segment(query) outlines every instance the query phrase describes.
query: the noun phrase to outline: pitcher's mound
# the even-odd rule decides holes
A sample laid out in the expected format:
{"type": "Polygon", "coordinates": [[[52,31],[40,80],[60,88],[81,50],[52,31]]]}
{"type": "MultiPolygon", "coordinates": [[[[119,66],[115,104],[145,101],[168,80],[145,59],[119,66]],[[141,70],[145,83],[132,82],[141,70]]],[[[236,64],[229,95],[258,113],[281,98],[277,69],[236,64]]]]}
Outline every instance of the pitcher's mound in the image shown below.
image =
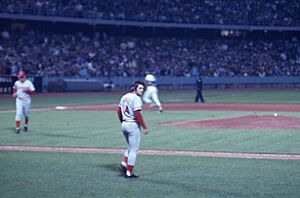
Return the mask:
{"type": "Polygon", "coordinates": [[[175,126],[193,128],[220,128],[225,129],[223,128],[238,129],[300,129],[300,118],[287,116],[273,116],[265,115],[261,116],[253,115],[243,116],[226,118],[216,119],[203,120],[193,121],[175,122],[169,123],[163,123],[162,126],[175,126]]]}

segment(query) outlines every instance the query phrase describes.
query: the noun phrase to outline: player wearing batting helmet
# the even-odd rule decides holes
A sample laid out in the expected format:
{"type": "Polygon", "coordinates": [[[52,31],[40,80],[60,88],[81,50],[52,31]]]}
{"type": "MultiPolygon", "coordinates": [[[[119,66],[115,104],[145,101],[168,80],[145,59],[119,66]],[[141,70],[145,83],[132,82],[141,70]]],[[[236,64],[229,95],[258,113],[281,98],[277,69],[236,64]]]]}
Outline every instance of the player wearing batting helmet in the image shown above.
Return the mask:
{"type": "Polygon", "coordinates": [[[153,75],[149,74],[148,73],[145,77],[145,81],[147,86],[146,90],[143,96],[143,101],[148,104],[149,104],[150,107],[156,107],[158,108],[158,112],[161,113],[163,112],[163,109],[160,101],[158,97],[158,90],[156,86],[156,79],[153,75]]]}

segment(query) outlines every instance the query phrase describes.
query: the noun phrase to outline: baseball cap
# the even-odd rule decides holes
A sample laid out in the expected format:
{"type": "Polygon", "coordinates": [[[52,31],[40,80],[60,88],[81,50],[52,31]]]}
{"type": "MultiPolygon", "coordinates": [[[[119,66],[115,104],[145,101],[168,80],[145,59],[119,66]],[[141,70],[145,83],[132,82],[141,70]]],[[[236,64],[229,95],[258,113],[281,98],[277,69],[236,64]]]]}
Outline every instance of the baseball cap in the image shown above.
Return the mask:
{"type": "Polygon", "coordinates": [[[24,78],[26,75],[24,71],[20,71],[18,74],[19,79],[20,78],[24,78]]]}

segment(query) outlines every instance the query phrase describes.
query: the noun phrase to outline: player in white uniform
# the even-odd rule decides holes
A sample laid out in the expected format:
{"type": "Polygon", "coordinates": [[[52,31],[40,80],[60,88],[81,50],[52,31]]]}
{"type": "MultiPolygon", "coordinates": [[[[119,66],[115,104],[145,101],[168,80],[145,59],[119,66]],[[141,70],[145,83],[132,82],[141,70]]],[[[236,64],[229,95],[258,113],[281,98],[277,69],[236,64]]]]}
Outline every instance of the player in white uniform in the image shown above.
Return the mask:
{"type": "Polygon", "coordinates": [[[128,149],[125,150],[124,155],[121,162],[121,166],[120,170],[124,177],[129,179],[133,178],[137,178],[139,177],[133,174],[133,169],[136,163],[137,153],[139,149],[141,137],[141,126],[144,130],[145,135],[149,132],[141,114],[142,108],[142,101],[140,97],[143,94],[145,85],[142,81],[137,81],[131,88],[131,92],[124,95],[120,100],[117,112],[118,113],[118,117],[121,123],[122,132],[128,145],[128,149]]]}
{"type": "Polygon", "coordinates": [[[13,90],[13,97],[16,98],[16,118],[15,116],[16,124],[16,133],[18,134],[20,131],[20,126],[22,115],[23,113],[25,117],[24,129],[24,132],[27,132],[28,128],[29,115],[31,103],[31,99],[30,94],[31,94],[35,93],[35,89],[34,86],[31,81],[27,80],[26,77],[25,72],[22,71],[18,73],[18,76],[19,80],[18,80],[14,83],[13,90]]]}
{"type": "Polygon", "coordinates": [[[161,113],[163,112],[163,109],[160,101],[158,97],[158,90],[156,86],[156,79],[153,75],[149,74],[148,73],[145,77],[145,81],[147,86],[146,90],[143,96],[143,101],[148,104],[149,104],[150,107],[152,107],[156,106],[158,108],[158,112],[161,113]]]}

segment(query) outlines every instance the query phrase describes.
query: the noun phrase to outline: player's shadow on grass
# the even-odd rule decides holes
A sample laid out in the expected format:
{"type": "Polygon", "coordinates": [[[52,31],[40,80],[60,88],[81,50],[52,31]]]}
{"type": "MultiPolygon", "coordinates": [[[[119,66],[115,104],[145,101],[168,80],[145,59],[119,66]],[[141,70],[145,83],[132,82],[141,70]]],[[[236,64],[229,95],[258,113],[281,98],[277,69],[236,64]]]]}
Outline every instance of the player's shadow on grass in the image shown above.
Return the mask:
{"type": "Polygon", "coordinates": [[[97,166],[102,167],[109,171],[117,173],[120,175],[120,173],[119,164],[100,164],[97,166]]]}
{"type": "Polygon", "coordinates": [[[58,137],[63,138],[69,138],[78,139],[82,139],[82,137],[71,135],[57,134],[44,133],[40,133],[38,134],[34,134],[36,135],[50,137],[54,137],[54,138],[58,137]]]}
{"type": "Polygon", "coordinates": [[[15,127],[5,127],[7,128],[2,128],[4,133],[6,131],[11,131],[15,133],[16,129],[15,127]]]}

